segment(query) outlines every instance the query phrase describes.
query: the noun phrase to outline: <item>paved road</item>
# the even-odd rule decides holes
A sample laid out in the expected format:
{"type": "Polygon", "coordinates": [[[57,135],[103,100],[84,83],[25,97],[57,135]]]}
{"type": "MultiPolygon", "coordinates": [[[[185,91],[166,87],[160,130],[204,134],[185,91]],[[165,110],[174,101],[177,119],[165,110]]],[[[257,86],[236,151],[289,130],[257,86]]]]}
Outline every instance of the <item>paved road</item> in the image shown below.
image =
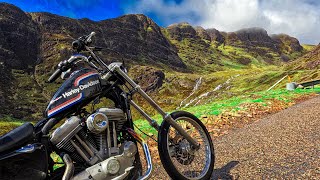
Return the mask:
{"type": "Polygon", "coordinates": [[[213,175],[213,179],[301,179],[320,179],[320,96],[312,99],[265,118],[249,125],[243,128],[232,131],[227,135],[220,137],[214,141],[216,154],[216,158],[215,171],[213,175]]]}

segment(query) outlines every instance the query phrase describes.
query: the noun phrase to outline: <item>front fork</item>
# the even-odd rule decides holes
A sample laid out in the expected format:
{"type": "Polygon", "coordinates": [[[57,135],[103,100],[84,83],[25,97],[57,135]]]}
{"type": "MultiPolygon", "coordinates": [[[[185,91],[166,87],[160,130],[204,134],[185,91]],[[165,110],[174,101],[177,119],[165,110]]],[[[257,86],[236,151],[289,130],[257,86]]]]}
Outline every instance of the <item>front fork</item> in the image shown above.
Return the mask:
{"type": "MultiPolygon", "coordinates": [[[[111,68],[111,71],[116,72],[120,75],[132,86],[134,91],[137,92],[162,116],[165,121],[166,121],[181,135],[191,144],[194,149],[198,149],[200,145],[198,145],[200,144],[186,132],[171,116],[171,115],[167,113],[159,107],[159,105],[151,99],[151,97],[146,94],[139,85],[134,82],[124,71],[122,71],[118,65],[116,65],[111,68]]],[[[137,109],[140,114],[145,117],[152,127],[154,127],[157,131],[159,130],[159,126],[157,122],[150,117],[147,113],[143,111],[141,107],[131,100],[129,100],[129,103],[136,109],[137,109]]]]}

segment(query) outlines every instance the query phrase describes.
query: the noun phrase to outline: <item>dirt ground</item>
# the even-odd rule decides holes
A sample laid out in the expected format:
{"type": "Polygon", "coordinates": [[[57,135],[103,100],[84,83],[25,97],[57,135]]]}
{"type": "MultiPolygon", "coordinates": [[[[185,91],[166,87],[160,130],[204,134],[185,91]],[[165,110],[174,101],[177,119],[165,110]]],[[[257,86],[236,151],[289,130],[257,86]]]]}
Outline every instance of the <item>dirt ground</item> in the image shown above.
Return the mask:
{"type": "MultiPolygon", "coordinates": [[[[244,104],[247,110],[242,112],[225,112],[218,116],[203,116],[201,118],[206,125],[214,141],[216,160],[212,179],[268,179],[272,178],[281,179],[295,179],[299,178],[306,179],[320,179],[320,135],[318,127],[320,127],[320,121],[317,119],[320,114],[320,97],[313,95],[311,96],[304,96],[297,99],[293,103],[289,105],[279,101],[275,101],[271,105],[267,107],[254,104],[244,104]]],[[[153,171],[150,179],[170,179],[163,168],[158,155],[157,144],[149,138],[148,142],[153,159],[153,171]]]]}

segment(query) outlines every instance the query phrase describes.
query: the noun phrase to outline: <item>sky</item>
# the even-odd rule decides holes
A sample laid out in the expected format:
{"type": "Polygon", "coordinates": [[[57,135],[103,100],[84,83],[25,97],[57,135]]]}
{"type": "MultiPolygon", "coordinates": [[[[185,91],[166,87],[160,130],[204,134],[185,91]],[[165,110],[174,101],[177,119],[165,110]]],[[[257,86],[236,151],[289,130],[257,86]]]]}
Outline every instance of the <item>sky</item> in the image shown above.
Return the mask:
{"type": "Polygon", "coordinates": [[[174,23],[187,22],[194,26],[201,26],[205,28],[215,28],[221,31],[232,32],[243,28],[254,27],[261,27],[267,30],[269,34],[285,33],[298,38],[301,43],[314,44],[320,43],[320,0],[0,0],[0,2],[7,2],[15,5],[27,12],[49,12],[60,15],[75,18],[87,18],[97,21],[117,17],[126,14],[144,14],[150,17],[160,26],[165,27],[174,23]]]}

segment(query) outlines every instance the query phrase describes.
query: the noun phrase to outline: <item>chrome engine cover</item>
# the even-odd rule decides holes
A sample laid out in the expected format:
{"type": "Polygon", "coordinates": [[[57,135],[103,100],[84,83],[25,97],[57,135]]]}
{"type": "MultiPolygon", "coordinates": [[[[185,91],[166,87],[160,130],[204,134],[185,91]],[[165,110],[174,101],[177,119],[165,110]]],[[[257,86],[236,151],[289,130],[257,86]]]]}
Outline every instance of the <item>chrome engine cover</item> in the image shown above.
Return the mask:
{"type": "Polygon", "coordinates": [[[82,129],[82,128],[81,124],[80,126],[81,120],[80,118],[76,116],[73,116],[71,117],[64,122],[66,123],[63,124],[52,133],[50,141],[51,141],[51,143],[57,146],[57,148],[61,149],[62,148],[69,142],[72,137],[82,129]]]}
{"type": "Polygon", "coordinates": [[[108,120],[107,116],[104,113],[98,112],[89,116],[86,121],[86,124],[89,130],[93,133],[97,134],[101,133],[106,130],[106,129],[108,126],[108,120]]]}
{"type": "Polygon", "coordinates": [[[113,122],[116,123],[116,131],[119,131],[122,127],[123,125],[126,121],[125,115],[122,109],[116,108],[101,108],[96,111],[102,113],[106,115],[109,121],[109,122],[113,122]]]}
{"type": "Polygon", "coordinates": [[[58,128],[52,133],[50,140],[52,144],[62,151],[69,154],[72,160],[76,162],[85,163],[91,166],[99,162],[103,161],[107,158],[118,155],[121,153],[119,148],[117,139],[119,131],[122,127],[126,120],[124,112],[120,109],[116,108],[101,108],[97,110],[93,114],[89,116],[86,123],[83,123],[79,117],[73,116],[68,119],[58,128]],[[97,122],[94,118],[98,115],[100,116],[97,122]],[[87,125],[87,128],[84,126],[87,125]]]}
{"type": "Polygon", "coordinates": [[[125,142],[122,148],[124,152],[120,155],[110,157],[107,159],[90,167],[74,176],[73,176],[72,180],[81,180],[92,179],[96,180],[113,179],[123,179],[128,176],[128,175],[133,168],[134,168],[133,165],[137,151],[137,147],[135,143],[128,141],[129,142],[125,142]]]}

